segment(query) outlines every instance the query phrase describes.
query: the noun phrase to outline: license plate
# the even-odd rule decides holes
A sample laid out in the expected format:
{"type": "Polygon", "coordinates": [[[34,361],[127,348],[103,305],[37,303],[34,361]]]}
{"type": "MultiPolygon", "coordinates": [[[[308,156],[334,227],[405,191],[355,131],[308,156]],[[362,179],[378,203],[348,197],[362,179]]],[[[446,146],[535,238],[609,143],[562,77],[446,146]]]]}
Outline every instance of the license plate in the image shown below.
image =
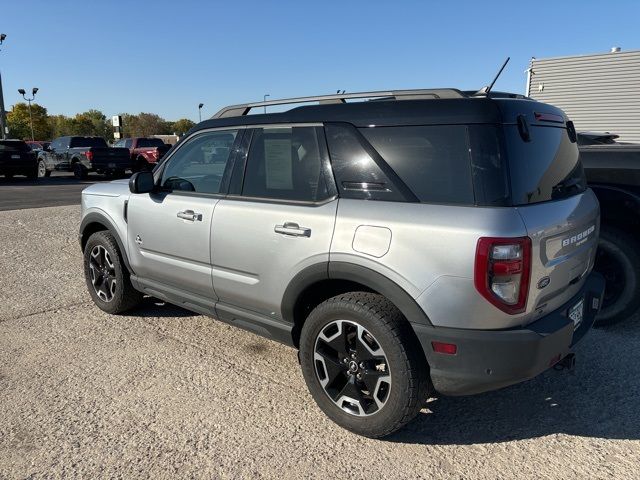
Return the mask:
{"type": "Polygon", "coordinates": [[[21,158],[19,154],[14,154],[10,156],[12,157],[10,158],[15,159],[19,159],[21,158]]]}
{"type": "Polygon", "coordinates": [[[116,167],[115,163],[108,163],[108,168],[114,168],[116,167]]]}
{"type": "Polygon", "coordinates": [[[581,299],[578,303],[569,309],[568,313],[568,317],[573,321],[574,325],[574,330],[578,328],[581,323],[583,319],[584,303],[584,299],[581,299]]]}

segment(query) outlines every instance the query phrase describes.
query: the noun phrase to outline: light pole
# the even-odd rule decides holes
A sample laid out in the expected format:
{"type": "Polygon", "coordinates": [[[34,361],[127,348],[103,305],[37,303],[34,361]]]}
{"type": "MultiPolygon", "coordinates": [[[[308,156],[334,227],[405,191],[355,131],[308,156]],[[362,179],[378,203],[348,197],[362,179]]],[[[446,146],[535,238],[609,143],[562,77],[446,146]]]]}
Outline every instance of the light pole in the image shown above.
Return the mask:
{"type": "Polygon", "coordinates": [[[199,119],[200,123],[202,121],[201,118],[201,111],[204,105],[203,103],[199,103],[198,107],[199,115],[199,119]]]}
{"type": "MultiPolygon", "coordinates": [[[[6,120],[6,115],[4,105],[4,101],[3,96],[1,74],[0,76],[0,139],[6,139],[8,131],[6,120]]],[[[6,34],[0,32],[0,46],[6,38],[6,34]]]]}
{"type": "Polygon", "coordinates": [[[39,89],[35,87],[32,90],[32,98],[28,98],[24,95],[26,95],[26,91],[23,89],[19,89],[18,91],[28,103],[29,114],[30,120],[31,132],[32,142],[34,139],[34,134],[32,117],[31,108],[31,102],[34,100],[35,96],[39,89]]]}
{"type": "MultiPolygon", "coordinates": [[[[266,94],[264,95],[263,96],[263,102],[266,102],[266,98],[270,96],[270,94],[266,94]]],[[[266,105],[264,105],[264,112],[266,115],[266,105]]]]}

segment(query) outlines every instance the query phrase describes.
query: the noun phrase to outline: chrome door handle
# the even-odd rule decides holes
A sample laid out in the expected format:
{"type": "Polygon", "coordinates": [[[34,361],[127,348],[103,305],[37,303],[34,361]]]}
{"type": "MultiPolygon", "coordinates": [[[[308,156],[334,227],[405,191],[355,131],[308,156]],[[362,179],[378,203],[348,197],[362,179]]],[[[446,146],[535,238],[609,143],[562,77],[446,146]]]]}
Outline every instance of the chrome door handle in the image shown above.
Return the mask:
{"type": "Polygon", "coordinates": [[[274,229],[275,232],[281,234],[290,236],[311,237],[311,228],[301,227],[296,223],[292,222],[286,222],[282,225],[276,225],[274,229]]]}
{"type": "Polygon", "coordinates": [[[202,219],[202,214],[194,212],[193,210],[185,210],[177,213],[177,217],[183,219],[183,220],[194,221],[201,221],[202,219]]]}

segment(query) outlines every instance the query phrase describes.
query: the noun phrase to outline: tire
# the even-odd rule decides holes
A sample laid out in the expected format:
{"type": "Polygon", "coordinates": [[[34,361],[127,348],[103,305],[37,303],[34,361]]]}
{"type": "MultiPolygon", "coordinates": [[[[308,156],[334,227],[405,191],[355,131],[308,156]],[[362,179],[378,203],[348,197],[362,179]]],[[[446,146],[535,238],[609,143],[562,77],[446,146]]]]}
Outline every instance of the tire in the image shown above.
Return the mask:
{"type": "Polygon", "coordinates": [[[139,172],[147,172],[152,170],[152,168],[150,164],[144,158],[140,157],[137,159],[136,166],[136,171],[139,172]]]}
{"type": "Polygon", "coordinates": [[[43,178],[50,177],[51,173],[46,167],[46,162],[45,164],[44,160],[39,160],[37,170],[37,177],[39,178],[43,178]]]}
{"type": "Polygon", "coordinates": [[[72,167],[73,173],[75,178],[79,180],[83,180],[87,178],[88,173],[86,169],[80,162],[75,162],[72,167]]]}
{"type": "Polygon", "coordinates": [[[36,168],[26,173],[26,177],[30,180],[37,180],[38,178],[38,169],[36,168]]]}
{"type": "Polygon", "coordinates": [[[605,277],[605,293],[602,307],[595,321],[595,326],[606,326],[625,320],[637,312],[640,307],[640,256],[638,252],[639,243],[623,230],[608,226],[602,226],[600,233],[600,239],[594,269],[605,277]]]}
{"type": "Polygon", "coordinates": [[[14,175],[13,173],[5,173],[4,175],[6,179],[10,180],[11,179],[15,176],[14,175]]]}
{"type": "Polygon", "coordinates": [[[328,299],[313,310],[303,325],[300,344],[300,359],[304,377],[310,392],[320,409],[337,424],[346,429],[363,436],[377,438],[391,434],[401,428],[416,416],[426,401],[433,388],[428,375],[428,368],[422,349],[409,324],[396,307],[383,296],[365,292],[350,292],[328,299]],[[355,351],[344,346],[355,346],[355,351]],[[356,343],[356,337],[364,339],[356,343]],[[358,402],[351,402],[357,397],[358,402]]]}
{"type": "Polygon", "coordinates": [[[109,231],[99,231],[90,236],[85,246],[83,259],[85,278],[89,292],[95,304],[102,310],[111,314],[117,314],[122,313],[138,305],[142,299],[142,294],[134,289],[114,236],[109,231]]]}

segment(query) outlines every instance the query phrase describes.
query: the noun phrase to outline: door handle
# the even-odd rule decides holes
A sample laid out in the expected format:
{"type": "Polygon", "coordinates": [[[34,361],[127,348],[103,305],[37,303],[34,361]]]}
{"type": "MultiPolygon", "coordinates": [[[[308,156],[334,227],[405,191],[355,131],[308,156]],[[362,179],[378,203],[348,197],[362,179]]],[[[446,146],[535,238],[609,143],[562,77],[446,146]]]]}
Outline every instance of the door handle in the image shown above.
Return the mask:
{"type": "Polygon", "coordinates": [[[276,225],[274,229],[275,232],[281,234],[289,236],[310,237],[311,235],[311,228],[301,227],[296,223],[292,222],[286,222],[282,225],[276,225]]]}
{"type": "Polygon", "coordinates": [[[194,212],[193,210],[185,210],[177,213],[177,218],[190,221],[201,221],[202,219],[202,214],[194,212]]]}

